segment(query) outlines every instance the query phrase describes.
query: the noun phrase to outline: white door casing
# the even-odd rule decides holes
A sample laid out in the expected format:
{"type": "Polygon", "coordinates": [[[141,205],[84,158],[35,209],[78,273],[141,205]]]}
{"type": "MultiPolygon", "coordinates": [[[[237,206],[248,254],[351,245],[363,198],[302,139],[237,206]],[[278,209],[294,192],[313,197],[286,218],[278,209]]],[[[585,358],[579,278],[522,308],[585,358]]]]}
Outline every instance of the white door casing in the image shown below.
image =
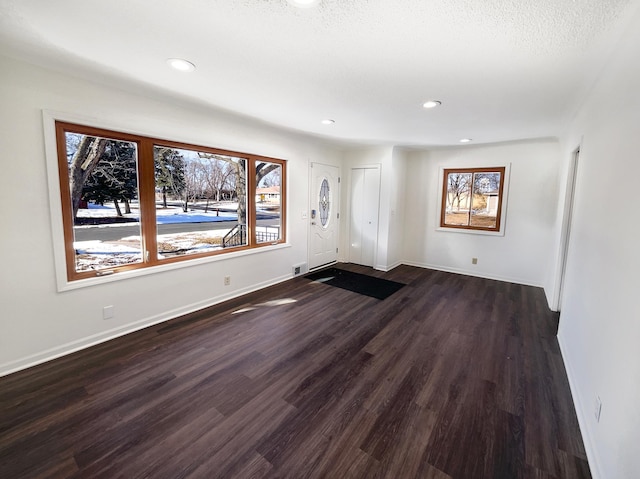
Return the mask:
{"type": "Polygon", "coordinates": [[[337,261],[338,253],[339,211],[339,171],[338,167],[317,163],[310,163],[310,206],[309,223],[310,227],[309,242],[309,269],[317,268],[337,261]]]}
{"type": "Polygon", "coordinates": [[[566,222],[563,226],[562,243],[562,252],[560,260],[561,268],[559,281],[557,303],[556,310],[562,312],[562,306],[563,292],[565,284],[565,279],[567,268],[567,261],[569,254],[569,243],[570,239],[575,195],[578,166],[580,151],[578,148],[574,153],[570,166],[567,182],[567,197],[565,201],[566,222]]]}

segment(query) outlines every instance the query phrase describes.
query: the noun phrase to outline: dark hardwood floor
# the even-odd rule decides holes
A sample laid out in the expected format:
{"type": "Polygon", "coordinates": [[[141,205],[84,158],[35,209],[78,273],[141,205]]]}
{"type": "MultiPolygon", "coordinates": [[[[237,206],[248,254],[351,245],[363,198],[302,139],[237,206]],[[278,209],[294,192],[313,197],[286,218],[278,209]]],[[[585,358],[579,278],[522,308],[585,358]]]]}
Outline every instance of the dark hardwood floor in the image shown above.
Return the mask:
{"type": "Polygon", "coordinates": [[[354,265],[340,265],[344,268],[408,284],[384,301],[297,277],[290,281],[0,379],[0,478],[89,478],[422,478],[426,479],[537,478],[590,478],[589,470],[556,337],[557,315],[548,310],[542,289],[403,266],[385,274],[354,265]]]}

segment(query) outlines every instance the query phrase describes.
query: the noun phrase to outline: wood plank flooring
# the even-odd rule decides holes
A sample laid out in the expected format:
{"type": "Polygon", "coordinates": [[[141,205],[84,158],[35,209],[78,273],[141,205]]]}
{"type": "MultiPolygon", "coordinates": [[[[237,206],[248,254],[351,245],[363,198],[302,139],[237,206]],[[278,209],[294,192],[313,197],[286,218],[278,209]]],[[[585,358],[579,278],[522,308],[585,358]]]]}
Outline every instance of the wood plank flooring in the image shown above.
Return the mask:
{"type": "Polygon", "coordinates": [[[404,266],[385,274],[355,265],[340,265],[345,269],[386,278],[408,285],[384,301],[299,278],[0,379],[0,478],[312,478],[531,479],[591,478],[556,338],[557,315],[548,310],[542,289],[404,266]]]}

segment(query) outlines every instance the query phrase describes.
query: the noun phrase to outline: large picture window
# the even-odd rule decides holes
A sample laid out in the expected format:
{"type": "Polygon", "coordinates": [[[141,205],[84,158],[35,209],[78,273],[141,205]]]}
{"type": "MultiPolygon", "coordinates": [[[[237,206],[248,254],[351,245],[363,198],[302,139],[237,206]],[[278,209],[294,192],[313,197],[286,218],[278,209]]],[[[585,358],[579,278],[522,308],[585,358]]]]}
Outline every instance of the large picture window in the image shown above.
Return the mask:
{"type": "Polygon", "coordinates": [[[440,227],[487,231],[500,231],[502,206],[504,189],[505,167],[444,169],[442,192],[440,227]]]}
{"type": "Polygon", "coordinates": [[[70,281],[185,260],[284,242],[286,178],[286,162],[282,160],[156,139],[56,121],[56,135],[66,257],[67,277],[70,281]]]}

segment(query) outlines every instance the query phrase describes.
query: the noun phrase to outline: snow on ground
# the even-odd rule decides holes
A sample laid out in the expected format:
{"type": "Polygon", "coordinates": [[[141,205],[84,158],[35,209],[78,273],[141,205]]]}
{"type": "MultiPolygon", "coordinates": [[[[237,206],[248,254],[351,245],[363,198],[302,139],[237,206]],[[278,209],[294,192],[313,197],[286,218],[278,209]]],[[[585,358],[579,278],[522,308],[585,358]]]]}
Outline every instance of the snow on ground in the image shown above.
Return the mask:
{"type": "MultiPolygon", "coordinates": [[[[190,204],[189,211],[184,212],[181,206],[175,206],[171,205],[166,208],[160,207],[156,207],[156,219],[158,224],[184,223],[203,222],[228,221],[237,219],[236,211],[238,206],[237,202],[223,202],[219,203],[210,203],[207,212],[204,211],[206,203],[198,203],[190,204]],[[220,212],[218,208],[224,209],[220,212]]],[[[77,216],[83,218],[101,218],[116,217],[116,211],[113,204],[98,205],[90,202],[87,209],[79,209],[77,216]]],[[[139,220],[140,215],[137,203],[131,202],[131,213],[124,215],[124,207],[120,207],[124,217],[139,220]]],[[[92,225],[87,226],[77,226],[80,227],[92,227],[92,225]]]]}
{"type": "MultiPolygon", "coordinates": [[[[76,251],[76,271],[84,271],[92,269],[108,268],[126,264],[140,263],[142,257],[140,236],[129,236],[116,241],[101,241],[97,240],[74,242],[74,247],[76,251]]],[[[221,249],[222,238],[229,230],[204,231],[161,235],[157,237],[159,255],[160,259],[174,256],[178,254],[185,255],[212,251],[221,249]]]]}
{"type": "MultiPolygon", "coordinates": [[[[84,271],[96,268],[107,268],[125,264],[137,263],[141,261],[141,236],[135,235],[112,241],[106,241],[94,240],[73,242],[76,250],[76,267],[78,271],[84,271]]],[[[157,240],[161,258],[179,254],[189,254],[216,250],[221,248],[222,237],[233,227],[235,223],[230,223],[229,229],[179,233],[158,235],[157,240]]],[[[238,203],[224,203],[224,209],[233,211],[215,211],[210,208],[206,214],[203,210],[191,210],[185,213],[180,206],[159,207],[156,211],[157,224],[182,223],[195,223],[225,221],[234,221],[237,217],[235,211],[238,203]]],[[[116,212],[113,205],[98,205],[90,203],[88,209],[79,209],[78,217],[116,217],[116,212]]],[[[134,203],[131,207],[131,213],[122,216],[139,219],[138,205],[134,203]]],[[[102,225],[102,227],[117,227],[131,225],[131,222],[111,225],[102,225]]],[[[84,228],[94,226],[78,226],[84,228]]]]}
{"type": "Polygon", "coordinates": [[[203,209],[191,210],[185,213],[181,207],[176,207],[160,208],[156,209],[156,220],[158,224],[182,223],[203,222],[228,221],[237,220],[236,208],[237,210],[237,203],[225,204],[225,211],[216,211],[211,208],[205,213],[203,209]]]}
{"type": "MultiPolygon", "coordinates": [[[[226,203],[210,204],[207,212],[204,212],[205,203],[195,203],[186,214],[180,206],[157,207],[156,212],[157,224],[184,223],[200,223],[228,221],[230,227],[216,230],[177,233],[157,235],[159,258],[213,251],[222,248],[222,238],[235,226],[237,217],[236,211],[237,203],[226,203]],[[225,209],[217,212],[217,207],[225,209]]],[[[105,268],[141,262],[141,237],[137,235],[113,240],[74,241],[76,253],[76,265],[77,271],[105,268]]],[[[88,208],[78,210],[78,217],[107,218],[116,216],[116,210],[112,204],[100,205],[89,203],[88,208]]],[[[136,223],[128,223],[74,226],[74,228],[115,228],[129,226],[136,223]]],[[[269,241],[269,236],[278,237],[279,227],[260,226],[256,228],[268,236],[262,241],[269,241]]],[[[139,219],[138,203],[131,203],[131,213],[122,215],[125,217],[139,219]]]]}
{"type": "Polygon", "coordinates": [[[74,242],[74,247],[76,250],[77,254],[84,254],[90,251],[95,254],[105,254],[128,253],[140,253],[140,236],[132,236],[127,238],[123,238],[124,242],[111,242],[107,243],[99,240],[92,240],[88,241],[74,242]]]}
{"type": "Polygon", "coordinates": [[[79,242],[74,242],[74,247],[76,250],[76,271],[83,271],[112,267],[128,264],[138,263],[142,261],[142,257],[140,245],[140,238],[130,237],[128,241],[118,242],[103,242],[98,240],[79,242]]]}

